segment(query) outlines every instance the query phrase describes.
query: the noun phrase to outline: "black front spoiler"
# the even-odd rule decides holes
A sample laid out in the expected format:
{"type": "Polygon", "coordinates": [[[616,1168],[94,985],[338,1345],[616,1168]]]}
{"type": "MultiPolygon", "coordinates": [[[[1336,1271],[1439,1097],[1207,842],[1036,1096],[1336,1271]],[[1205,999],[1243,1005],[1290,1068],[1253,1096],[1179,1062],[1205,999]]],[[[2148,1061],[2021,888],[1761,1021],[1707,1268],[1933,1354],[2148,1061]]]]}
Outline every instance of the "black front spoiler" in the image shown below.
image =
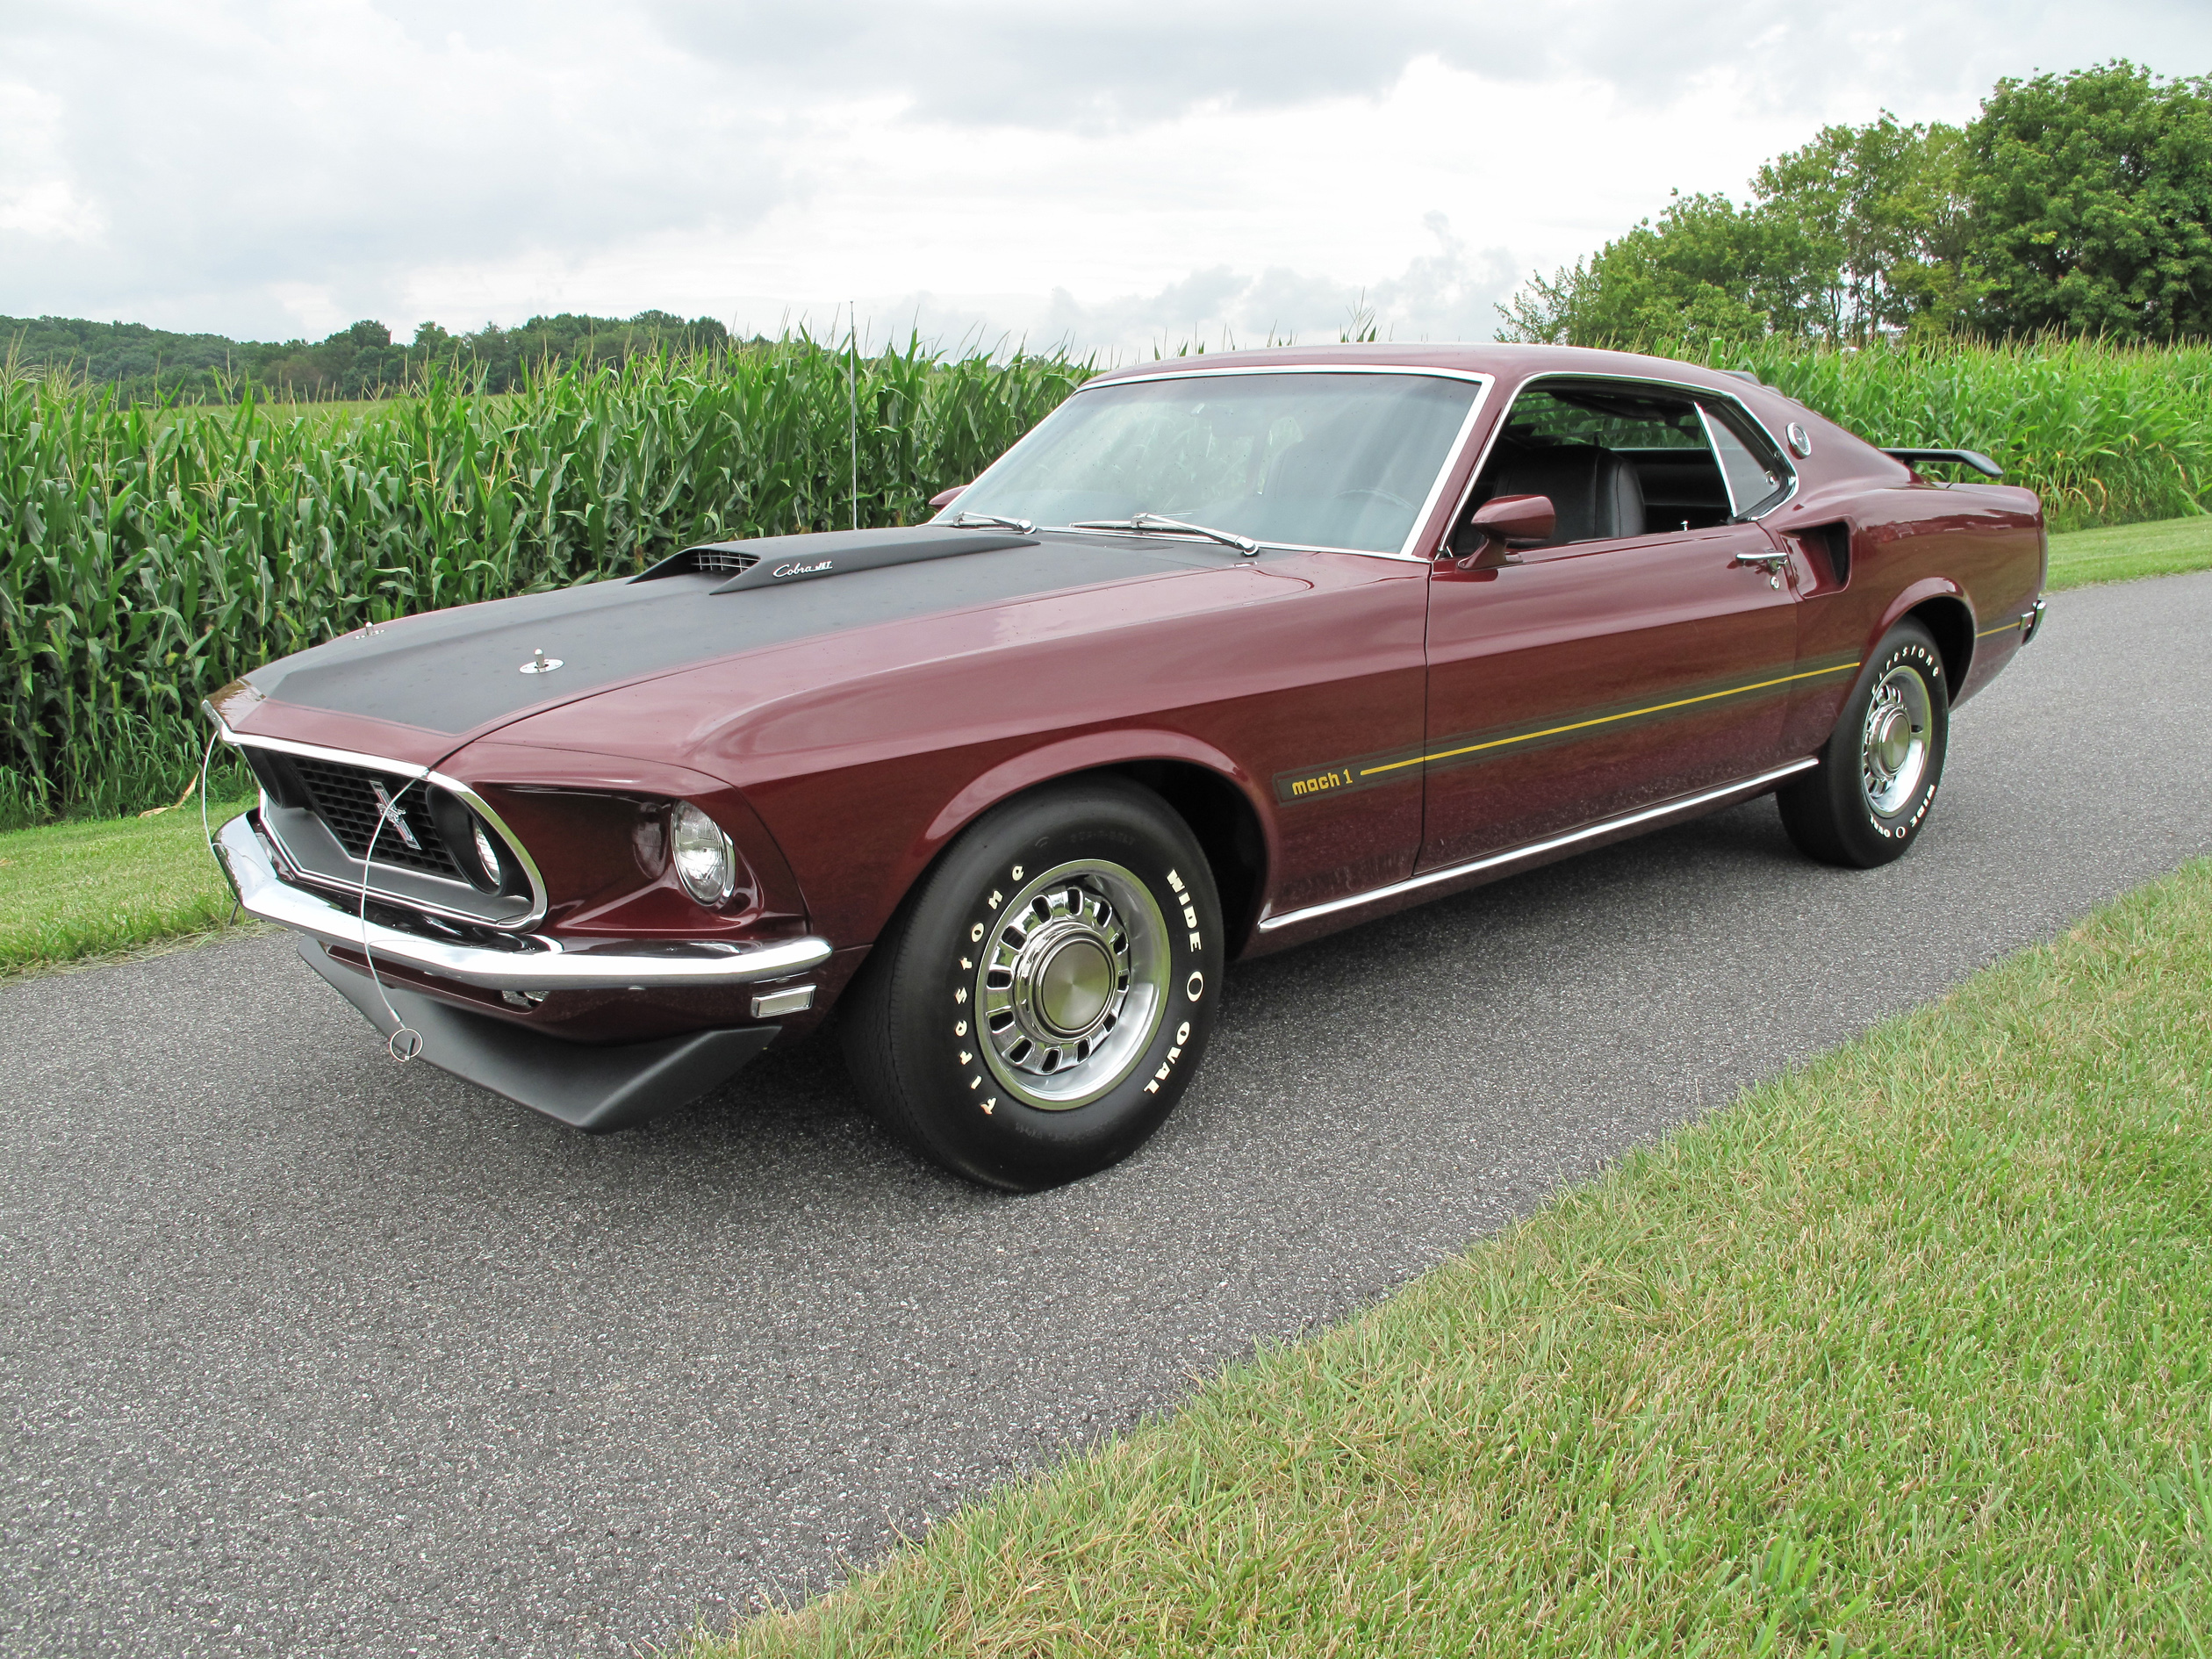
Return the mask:
{"type": "Polygon", "coordinates": [[[419,1059],[576,1129],[596,1135],[626,1128],[693,1101],[727,1080],[762,1051],[781,1030],[774,1025],[712,1030],[634,1045],[597,1047],[565,1042],[452,1007],[387,980],[382,996],[365,973],[333,959],[318,941],[303,937],[298,944],[301,958],[352,1003],[388,1039],[397,1029],[383,998],[423,1040],[419,1059]]]}

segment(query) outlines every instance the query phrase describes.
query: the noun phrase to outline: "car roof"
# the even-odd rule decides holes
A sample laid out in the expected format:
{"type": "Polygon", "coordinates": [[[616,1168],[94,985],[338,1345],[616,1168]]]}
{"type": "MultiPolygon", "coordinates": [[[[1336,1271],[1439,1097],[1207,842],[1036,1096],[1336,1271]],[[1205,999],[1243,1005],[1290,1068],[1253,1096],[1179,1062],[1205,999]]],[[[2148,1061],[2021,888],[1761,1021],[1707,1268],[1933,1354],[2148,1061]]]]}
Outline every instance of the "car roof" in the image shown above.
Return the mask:
{"type": "Polygon", "coordinates": [[[1319,367],[1432,370],[1483,374],[1514,384],[1538,374],[1574,373],[1669,380],[1740,394],[1747,384],[1742,377],[1693,363],[1636,353],[1550,345],[1486,342],[1402,344],[1374,343],[1283,347],[1212,353],[1124,365],[1105,371],[1088,384],[1234,370],[1319,367]]]}

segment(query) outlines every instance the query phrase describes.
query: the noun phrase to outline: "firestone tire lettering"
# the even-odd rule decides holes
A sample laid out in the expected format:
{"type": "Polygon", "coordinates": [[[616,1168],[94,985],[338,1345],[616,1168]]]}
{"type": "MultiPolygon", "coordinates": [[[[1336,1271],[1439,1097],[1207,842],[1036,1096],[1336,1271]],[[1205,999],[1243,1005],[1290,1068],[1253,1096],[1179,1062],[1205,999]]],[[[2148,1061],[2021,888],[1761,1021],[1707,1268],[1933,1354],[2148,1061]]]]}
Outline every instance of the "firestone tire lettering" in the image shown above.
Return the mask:
{"type": "Polygon", "coordinates": [[[1814,859],[1847,867],[1871,868],[1901,857],[1925,827],[1938,794],[1948,743],[1949,690],[1940,650],[1924,625],[1908,617],[1892,628],[1868,660],[1819,757],[1819,765],[1777,792],[1785,827],[1799,848],[1814,859]],[[1890,811],[1879,810],[1868,783],[1869,713],[1880,687],[1910,684],[1916,679],[1926,705],[1925,722],[1913,725],[1913,736],[1921,746],[1917,782],[1890,811]]]}
{"type": "Polygon", "coordinates": [[[1208,865],[1186,825],[1158,796],[1123,779],[1081,779],[1015,801],[986,815],[953,842],[879,942],[851,992],[844,1036],[849,1066],[872,1114],[890,1131],[955,1173],[997,1188],[1033,1189],[1081,1177],[1129,1155],[1157,1128],[1195,1076],[1215,1014],[1203,990],[1221,965],[1219,908],[1208,865]],[[1124,928],[1087,935],[1102,952],[1125,934],[1131,968],[1105,992],[1131,1023],[1092,1027],[1099,1064],[1090,1072],[1089,1051],[1056,1076],[1072,1104],[1039,1093],[1055,1076],[1022,1071],[1009,1060],[1010,975],[1002,965],[1031,961],[1006,941],[1059,926],[1075,937],[1082,915],[1067,916],[1059,872],[1108,871],[1130,909],[1158,919],[1149,934],[1139,914],[1124,928]],[[1140,973],[1138,935],[1153,940],[1148,979],[1140,973]]]}

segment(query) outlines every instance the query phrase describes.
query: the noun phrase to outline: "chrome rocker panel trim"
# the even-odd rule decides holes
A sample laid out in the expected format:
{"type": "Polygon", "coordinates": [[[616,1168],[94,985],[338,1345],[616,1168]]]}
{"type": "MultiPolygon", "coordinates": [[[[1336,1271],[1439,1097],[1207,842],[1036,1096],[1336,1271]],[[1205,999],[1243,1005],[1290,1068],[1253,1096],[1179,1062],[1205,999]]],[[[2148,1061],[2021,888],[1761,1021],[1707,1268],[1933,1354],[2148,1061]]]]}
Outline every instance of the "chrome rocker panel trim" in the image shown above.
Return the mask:
{"type": "Polygon", "coordinates": [[[1454,865],[1424,873],[1378,888],[1290,911],[1263,916],[1258,923],[1259,931],[1267,933],[1483,873],[1547,857],[1580,844],[1749,796],[1819,765],[1818,758],[1808,758],[1750,778],[1591,824],[1569,832],[1454,865]]]}
{"type": "Polygon", "coordinates": [[[685,946],[692,954],[627,954],[619,947],[577,952],[541,936],[518,936],[534,949],[512,952],[434,940],[363,920],[356,912],[284,880],[250,813],[232,820],[219,832],[215,845],[244,910],[329,944],[371,952],[376,960],[494,990],[537,991],[740,985],[783,978],[814,968],[832,955],[831,944],[815,937],[744,947],[702,943],[685,946]]]}

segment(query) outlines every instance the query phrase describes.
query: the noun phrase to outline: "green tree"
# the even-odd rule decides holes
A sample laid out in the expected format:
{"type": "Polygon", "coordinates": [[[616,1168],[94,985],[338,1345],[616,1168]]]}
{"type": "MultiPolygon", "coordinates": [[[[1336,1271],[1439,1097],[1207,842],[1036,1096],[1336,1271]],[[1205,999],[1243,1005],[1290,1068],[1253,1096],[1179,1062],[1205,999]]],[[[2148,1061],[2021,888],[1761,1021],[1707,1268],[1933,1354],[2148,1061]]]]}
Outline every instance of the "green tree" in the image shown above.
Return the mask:
{"type": "Polygon", "coordinates": [[[1945,327],[1975,290],[1962,264],[1967,212],[1960,176],[1963,137],[1955,127],[1903,125],[1886,112],[1867,126],[1824,128],[1811,143],[1768,162],[1752,182],[1752,202],[1741,208],[1720,194],[1677,195],[1656,221],[1646,220],[1584,262],[1529,283],[1504,311],[1506,338],[1582,344],[1621,344],[1770,335],[1858,341],[1873,330],[1907,327],[1921,318],[1945,327]]]}
{"type": "Polygon", "coordinates": [[[1966,168],[1975,222],[1974,255],[1984,285],[1976,318],[1990,333],[2023,333],[2050,328],[2133,341],[2212,334],[2212,77],[2165,81],[2123,60],[2089,69],[1999,83],[1968,132],[1966,168]]]}
{"type": "Polygon", "coordinates": [[[1791,224],[1807,247],[1807,282],[1822,284],[1828,291],[1805,309],[1814,333],[1834,341],[1860,341],[1876,330],[1954,327],[1979,291],[1968,261],[1971,215],[1962,171],[1966,134],[1943,124],[1901,124],[1887,111],[1864,126],[1830,126],[1811,142],[1763,166],[1752,183],[1760,212],[1791,224]]]}
{"type": "Polygon", "coordinates": [[[1775,313],[1795,314],[1806,298],[1800,271],[1804,253],[1785,226],[1737,207],[1722,195],[1677,195],[1655,222],[1648,219],[1588,259],[1560,271],[1550,281],[1534,277],[1505,309],[1507,339],[1576,344],[1626,344],[1693,334],[1734,337],[1766,332],[1775,313]]]}

